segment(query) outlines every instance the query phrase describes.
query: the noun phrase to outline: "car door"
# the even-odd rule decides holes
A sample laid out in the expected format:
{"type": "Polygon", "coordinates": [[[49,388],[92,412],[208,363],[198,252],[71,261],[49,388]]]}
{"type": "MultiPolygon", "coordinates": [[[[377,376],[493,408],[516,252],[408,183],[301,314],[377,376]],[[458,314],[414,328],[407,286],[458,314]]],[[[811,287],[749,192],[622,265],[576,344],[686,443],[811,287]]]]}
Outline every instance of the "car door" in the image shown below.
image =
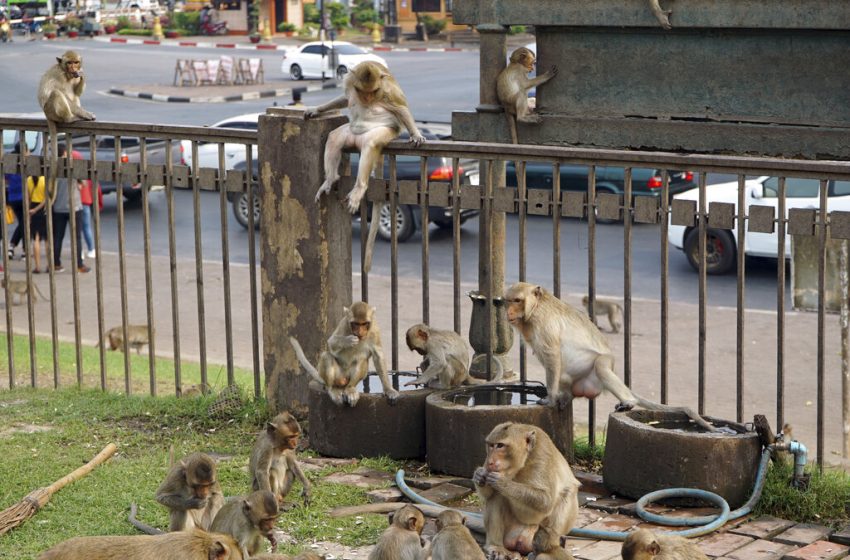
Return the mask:
{"type": "Polygon", "coordinates": [[[298,59],[302,67],[302,72],[305,77],[315,77],[321,75],[321,45],[308,45],[302,50],[298,59]]]}
{"type": "MultiPolygon", "coordinates": [[[[819,181],[814,179],[786,178],[786,219],[791,208],[802,208],[815,209],[819,207],[819,181]]],[[[760,189],[757,185],[745,198],[749,214],[749,206],[755,205],[770,206],[774,208],[774,216],[777,215],[779,204],[779,179],[775,177],[769,177],[762,184],[760,189]]],[[[746,232],[746,253],[750,255],[776,257],[777,253],[778,236],[775,229],[773,233],[766,233],[746,232]]],[[[785,257],[790,258],[791,245],[790,239],[786,239],[785,250],[785,257]]]]}

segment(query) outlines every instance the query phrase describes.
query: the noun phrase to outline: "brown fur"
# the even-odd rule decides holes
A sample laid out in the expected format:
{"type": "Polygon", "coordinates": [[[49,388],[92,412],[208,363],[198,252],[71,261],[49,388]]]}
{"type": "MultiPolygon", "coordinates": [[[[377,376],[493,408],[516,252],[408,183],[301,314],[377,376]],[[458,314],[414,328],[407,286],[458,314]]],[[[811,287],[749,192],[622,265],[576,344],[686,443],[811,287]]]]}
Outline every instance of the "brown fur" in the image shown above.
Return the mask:
{"type": "Polygon", "coordinates": [[[533,553],[528,556],[528,560],[573,560],[573,556],[561,546],[560,536],[549,528],[540,526],[534,535],[532,543],[533,553]]]}
{"type": "Polygon", "coordinates": [[[649,0],[650,7],[655,17],[658,21],[662,28],[668,30],[672,28],[669,18],[672,14],[672,10],[664,10],[661,6],[659,0],[649,0]]]}
{"type": "MultiPolygon", "coordinates": [[[[611,328],[611,332],[618,333],[621,331],[623,322],[623,314],[622,307],[615,301],[596,298],[594,301],[594,308],[595,323],[598,327],[598,318],[603,315],[606,315],[611,328]]],[[[589,309],[589,298],[585,295],[582,299],[582,303],[584,307],[589,309]]]]}
{"type": "Polygon", "coordinates": [[[312,553],[301,553],[293,557],[288,555],[278,554],[271,554],[265,553],[252,556],[250,560],[325,560],[325,556],[312,553]]]}
{"type": "Polygon", "coordinates": [[[391,524],[382,534],[376,546],[368,556],[368,560],[425,560],[428,554],[422,547],[420,537],[425,521],[424,515],[419,509],[411,505],[406,505],[397,511],[392,518],[391,524]]]}
{"type": "Polygon", "coordinates": [[[510,551],[526,554],[531,552],[534,533],[540,525],[550,528],[558,535],[567,534],[574,525],[578,511],[578,489],[580,484],[573,474],[568,463],[545,432],[536,426],[506,422],[495,427],[486,438],[487,458],[484,465],[474,472],[473,481],[484,506],[484,521],[486,532],[486,550],[490,559],[501,560],[512,558],[510,551]]]}
{"type": "Polygon", "coordinates": [[[485,560],[484,554],[469,530],[465,525],[465,517],[457,511],[449,510],[439,513],[436,523],[438,531],[430,544],[432,560],[485,560]]]}
{"type": "Polygon", "coordinates": [[[604,390],[610,391],[620,402],[619,409],[630,409],[637,405],[647,409],[684,413],[707,431],[717,430],[688,407],[677,407],[655,403],[635,394],[619,379],[614,371],[614,356],[606,339],[588,316],[552,295],[542,287],[519,281],[506,290],[507,319],[521,334],[545,369],[548,393],[548,402],[563,408],[575,397],[595,398],[604,390]]]}
{"type": "MultiPolygon", "coordinates": [[[[128,325],[127,329],[128,335],[128,347],[135,349],[137,354],[140,354],[141,347],[149,344],[150,341],[147,323],[137,325],[128,325]]],[[[105,332],[104,337],[111,351],[119,350],[123,352],[124,346],[123,326],[119,325],[111,328],[105,332]]],[[[151,329],[151,333],[155,336],[155,329],[151,329]]],[[[99,342],[96,347],[101,346],[99,342]]]]}
{"type": "Polygon", "coordinates": [[[245,560],[236,542],[228,535],[210,533],[197,529],[192,529],[188,531],[158,535],[75,537],[62,542],[39,555],[38,560],[245,560]]]}
{"type": "Polygon", "coordinates": [[[707,556],[701,551],[695,543],[674,535],[657,535],[646,529],[640,529],[630,534],[624,542],[621,553],[623,560],[708,560],[707,556]]]}
{"type": "Polygon", "coordinates": [[[268,539],[274,549],[276,543],[273,531],[280,513],[277,500],[270,491],[256,491],[246,497],[229,499],[216,515],[210,527],[211,532],[221,533],[231,535],[238,543],[245,557],[249,557],[263,551],[264,545],[264,539],[268,539]]]}
{"type": "Polygon", "coordinates": [[[375,309],[364,302],[357,302],[345,310],[345,314],[328,340],[328,349],[321,353],[317,369],[308,361],[299,343],[294,337],[290,337],[290,341],[302,366],[314,380],[325,386],[332,401],[339,406],[346,404],[355,407],[360,397],[357,386],[368,374],[368,363],[371,358],[382,384],[383,391],[392,405],[397,399],[400,393],[391,386],[382,349],[380,332],[375,315],[375,309]]]}
{"type": "Polygon", "coordinates": [[[30,290],[30,284],[24,280],[14,280],[4,277],[0,279],[0,287],[5,289],[7,286],[11,295],[12,305],[21,305],[28,293],[34,303],[37,301],[36,293],[44,300],[50,301],[50,298],[46,297],[39,289],[37,284],[31,283],[34,290],[30,290]]]}
{"type": "Polygon", "coordinates": [[[424,324],[417,324],[410,327],[406,333],[406,342],[409,349],[416,352],[425,357],[419,368],[424,370],[417,378],[406,383],[405,386],[416,385],[426,385],[432,388],[445,389],[457,387],[463,384],[477,384],[483,381],[469,377],[469,351],[463,338],[454,331],[436,329],[424,324]]]}
{"type": "Polygon", "coordinates": [[[249,463],[249,471],[252,477],[252,489],[270,491],[281,505],[289,492],[296,476],[302,485],[302,496],[305,506],[309,504],[311,493],[311,485],[297,461],[296,450],[301,431],[298,421],[287,411],[278,414],[272,421],[267,423],[265,430],[259,434],[252,450],[249,463]]]}
{"type": "Polygon", "coordinates": [[[196,527],[207,531],[212,521],[223,505],[224,499],[221,489],[216,477],[216,468],[214,460],[204,453],[192,453],[170,468],[166,478],[156,491],[156,501],[170,509],[170,531],[181,531],[196,527]]]}
{"type": "Polygon", "coordinates": [[[528,78],[528,74],[535,68],[536,56],[532,51],[524,47],[520,47],[511,54],[510,61],[506,68],[501,71],[497,79],[497,96],[503,107],[508,120],[512,140],[514,144],[518,143],[516,122],[535,124],[540,122],[540,117],[530,108],[527,94],[530,89],[546,83],[557,74],[557,67],[553,66],[549,71],[534,78],[528,78]]]}

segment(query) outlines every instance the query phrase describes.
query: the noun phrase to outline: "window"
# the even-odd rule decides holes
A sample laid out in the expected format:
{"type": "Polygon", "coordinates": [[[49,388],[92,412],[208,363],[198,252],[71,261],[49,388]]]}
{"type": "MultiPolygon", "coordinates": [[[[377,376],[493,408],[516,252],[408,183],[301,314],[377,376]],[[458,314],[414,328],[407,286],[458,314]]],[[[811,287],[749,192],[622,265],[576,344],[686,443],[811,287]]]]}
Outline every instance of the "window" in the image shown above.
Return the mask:
{"type": "MultiPolygon", "coordinates": [[[[786,178],[785,188],[787,198],[817,198],[819,194],[819,181],[814,179],[786,178]]],[[[777,198],[779,191],[779,179],[776,177],[771,177],[764,182],[764,189],[763,198],[777,198]]]]}
{"type": "Polygon", "coordinates": [[[831,196],[850,196],[850,181],[834,181],[832,187],[831,192],[828,194],[831,196]]]}
{"type": "Polygon", "coordinates": [[[321,54],[321,46],[319,45],[309,45],[311,46],[306,46],[302,51],[303,54],[321,54]]]}
{"type": "MultiPolygon", "coordinates": [[[[19,138],[18,132],[14,130],[3,130],[3,152],[6,153],[11,152],[15,147],[19,138]]],[[[27,147],[30,152],[34,151],[38,144],[38,137],[39,133],[35,131],[25,131],[25,138],[27,147]]]]}

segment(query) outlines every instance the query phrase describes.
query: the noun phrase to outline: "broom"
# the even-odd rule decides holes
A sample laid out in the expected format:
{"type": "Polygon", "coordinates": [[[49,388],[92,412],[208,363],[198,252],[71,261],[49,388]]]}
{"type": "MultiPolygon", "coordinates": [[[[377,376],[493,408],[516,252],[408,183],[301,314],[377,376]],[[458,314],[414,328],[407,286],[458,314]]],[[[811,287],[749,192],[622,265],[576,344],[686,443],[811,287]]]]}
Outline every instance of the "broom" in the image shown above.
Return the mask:
{"type": "Polygon", "coordinates": [[[92,471],[95,467],[104,462],[114,454],[117,449],[114,443],[110,443],[96,456],[86,464],[48,486],[34,490],[16,504],[0,512],[0,537],[22,523],[27,519],[31,517],[42,507],[46,504],[54,493],[67,485],[80,479],[92,471]]]}

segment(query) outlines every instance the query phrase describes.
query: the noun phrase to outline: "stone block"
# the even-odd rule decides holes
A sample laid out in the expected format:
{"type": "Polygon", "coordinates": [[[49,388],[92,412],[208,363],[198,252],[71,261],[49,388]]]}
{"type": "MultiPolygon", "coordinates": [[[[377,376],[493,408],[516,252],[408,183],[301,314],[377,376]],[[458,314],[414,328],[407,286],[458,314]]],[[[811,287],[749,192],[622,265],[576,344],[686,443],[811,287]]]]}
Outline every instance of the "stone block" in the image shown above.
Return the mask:
{"type": "Polygon", "coordinates": [[[781,560],[836,560],[847,557],[848,552],[848,547],[843,545],[822,540],[811,543],[811,544],[783,556],[781,560]]]}
{"type": "Polygon", "coordinates": [[[447,483],[458,484],[464,486],[471,486],[472,482],[468,479],[462,479],[457,477],[445,476],[425,476],[421,477],[406,477],[405,481],[410,487],[425,490],[447,483]]]}
{"type": "Polygon", "coordinates": [[[638,519],[631,517],[618,514],[614,514],[602,518],[585,527],[587,529],[620,532],[624,532],[628,531],[640,523],[638,519]]]}
{"type": "Polygon", "coordinates": [[[725,556],[753,542],[754,538],[747,536],[730,533],[715,533],[708,537],[698,543],[699,548],[708,556],[713,557],[725,556]]]}
{"type": "Polygon", "coordinates": [[[372,469],[364,468],[360,468],[351,473],[334,473],[324,478],[324,482],[355,486],[362,488],[367,488],[384,485],[392,481],[394,477],[389,473],[372,469]]]}
{"type": "Polygon", "coordinates": [[[763,516],[732,530],[732,533],[749,536],[759,539],[771,539],[796,524],[794,522],[769,516],[763,516]]]}
{"type": "Polygon", "coordinates": [[[622,547],[622,543],[617,541],[598,541],[586,547],[582,548],[576,552],[575,557],[578,560],[611,560],[620,558],[620,552],[622,547]]]}
{"type": "Polygon", "coordinates": [[[370,491],[366,493],[366,498],[369,503],[383,503],[398,502],[402,500],[403,494],[396,488],[385,488],[370,491]]]}
{"type": "Polygon", "coordinates": [[[450,483],[445,483],[419,493],[424,498],[441,504],[455,501],[463,498],[471,494],[472,490],[466,487],[450,483]]]}
{"type": "Polygon", "coordinates": [[[758,539],[726,555],[729,558],[733,560],[780,560],[786,554],[795,550],[795,546],[758,539]]]}
{"type": "Polygon", "coordinates": [[[800,523],[792,527],[773,538],[774,541],[798,546],[805,546],[817,541],[828,540],[832,530],[828,527],[822,525],[805,523],[800,523]]]}
{"type": "Polygon", "coordinates": [[[617,512],[620,508],[632,503],[633,503],[633,500],[618,498],[609,498],[611,497],[594,500],[587,503],[586,507],[612,513],[617,512]]]}
{"type": "Polygon", "coordinates": [[[830,536],[830,540],[837,543],[846,545],[850,545],[850,525],[847,525],[835,532],[830,536]]]}

